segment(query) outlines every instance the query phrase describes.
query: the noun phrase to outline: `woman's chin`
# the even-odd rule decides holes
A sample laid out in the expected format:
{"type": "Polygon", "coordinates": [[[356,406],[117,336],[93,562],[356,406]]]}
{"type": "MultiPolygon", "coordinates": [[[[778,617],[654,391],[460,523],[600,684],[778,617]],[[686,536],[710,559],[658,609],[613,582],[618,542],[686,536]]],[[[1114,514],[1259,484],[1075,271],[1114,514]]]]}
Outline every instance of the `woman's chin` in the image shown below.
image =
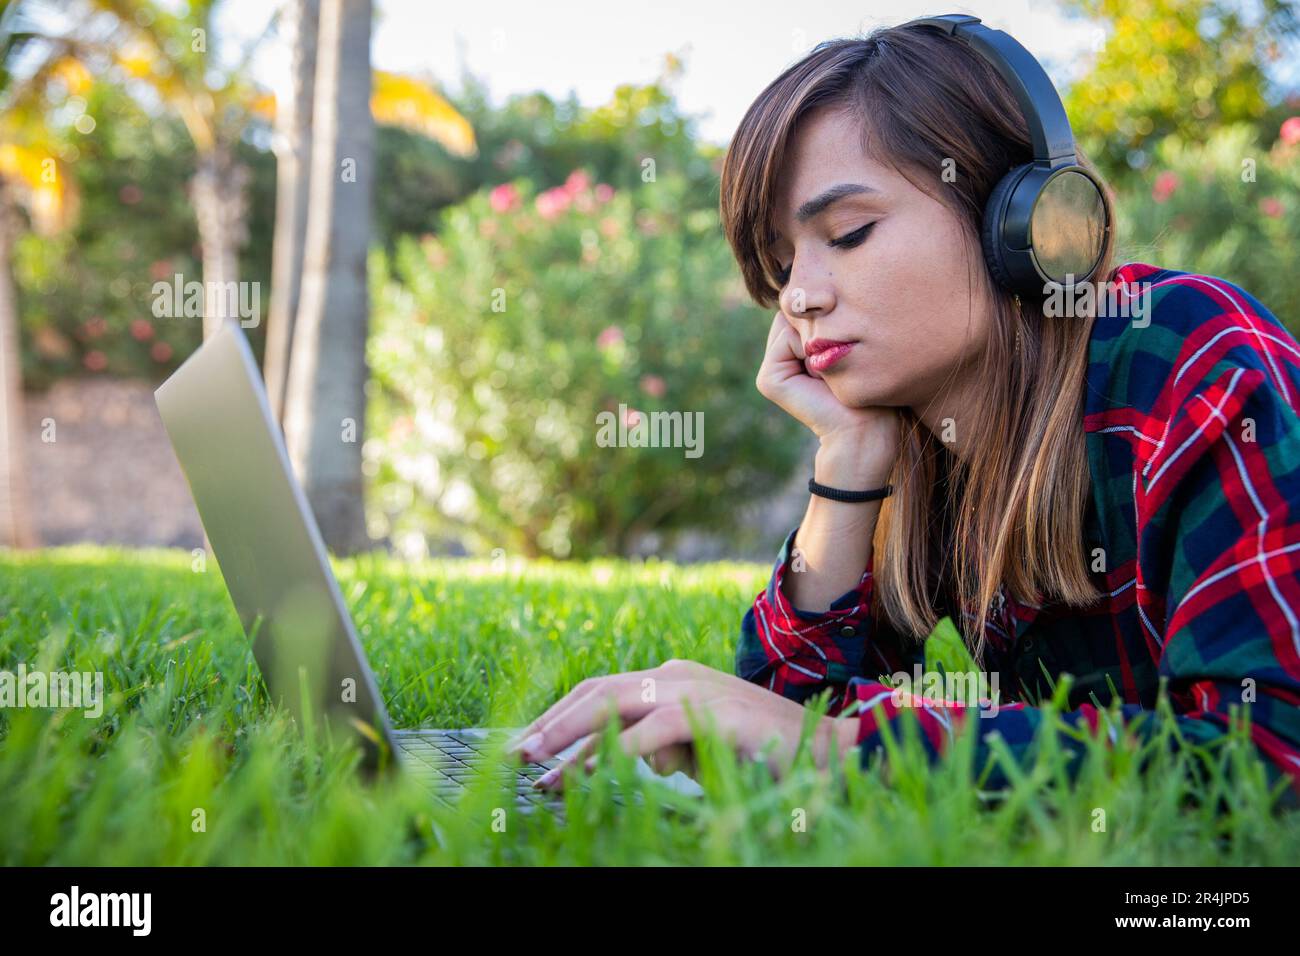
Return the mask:
{"type": "Polygon", "coordinates": [[[839,383],[832,381],[828,381],[828,385],[832,393],[839,402],[846,407],[859,409],[879,406],[899,404],[892,400],[890,395],[878,389],[865,389],[853,387],[852,383],[839,383]]]}

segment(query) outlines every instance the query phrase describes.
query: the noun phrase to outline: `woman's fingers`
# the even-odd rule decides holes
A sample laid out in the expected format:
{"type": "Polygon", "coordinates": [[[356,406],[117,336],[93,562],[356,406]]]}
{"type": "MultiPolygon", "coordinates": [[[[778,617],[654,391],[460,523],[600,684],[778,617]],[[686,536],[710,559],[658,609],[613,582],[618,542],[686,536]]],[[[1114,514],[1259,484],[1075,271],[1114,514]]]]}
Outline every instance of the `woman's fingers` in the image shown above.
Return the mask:
{"type": "MultiPolygon", "coordinates": [[[[618,745],[625,753],[635,757],[655,754],[673,746],[689,742],[691,738],[691,731],[684,707],[679,703],[659,707],[632,726],[622,731],[618,739],[618,745]]],[[[564,762],[538,779],[535,786],[549,789],[561,784],[566,773],[573,769],[584,767],[591,754],[599,744],[596,734],[564,762]]]]}
{"type": "Polygon", "coordinates": [[[661,749],[646,757],[647,762],[656,773],[667,777],[678,771],[682,771],[691,776],[697,776],[697,771],[694,756],[693,743],[675,743],[661,749]]]}
{"type": "Polygon", "coordinates": [[[536,739],[554,720],[558,715],[568,710],[578,701],[584,698],[598,688],[602,683],[617,679],[648,674],[649,670],[622,674],[587,678],[580,682],[567,694],[556,702],[520,732],[507,745],[507,754],[534,750],[541,741],[536,739]]]}
{"type": "Polygon", "coordinates": [[[788,361],[793,358],[803,360],[801,338],[782,313],[778,312],[775,316],[770,330],[765,351],[767,359],[775,362],[788,361]]]}
{"type": "Polygon", "coordinates": [[[770,327],[766,346],[769,350],[771,345],[778,335],[782,333],[789,325],[782,312],[778,311],[775,315],[772,323],[770,327]]]}
{"type": "Polygon", "coordinates": [[[600,730],[615,715],[624,723],[635,722],[655,707],[658,690],[655,680],[646,676],[647,672],[632,672],[598,679],[585,692],[572,694],[537,723],[536,731],[518,748],[526,760],[541,762],[582,737],[600,730]]]}
{"type": "Polygon", "coordinates": [[[583,765],[588,758],[599,745],[600,734],[592,734],[584,742],[571,756],[533,782],[534,789],[558,789],[557,785],[561,782],[564,774],[574,767],[583,765]]]}

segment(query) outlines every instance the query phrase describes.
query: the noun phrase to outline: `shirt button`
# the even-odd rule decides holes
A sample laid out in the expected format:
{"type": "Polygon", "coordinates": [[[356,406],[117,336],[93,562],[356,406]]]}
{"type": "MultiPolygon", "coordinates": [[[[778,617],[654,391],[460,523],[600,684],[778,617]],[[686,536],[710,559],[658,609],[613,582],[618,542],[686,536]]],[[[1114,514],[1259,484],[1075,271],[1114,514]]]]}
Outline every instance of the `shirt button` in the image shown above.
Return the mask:
{"type": "Polygon", "coordinates": [[[845,625],[840,628],[840,635],[846,638],[856,636],[856,629],[851,625],[845,625]]]}

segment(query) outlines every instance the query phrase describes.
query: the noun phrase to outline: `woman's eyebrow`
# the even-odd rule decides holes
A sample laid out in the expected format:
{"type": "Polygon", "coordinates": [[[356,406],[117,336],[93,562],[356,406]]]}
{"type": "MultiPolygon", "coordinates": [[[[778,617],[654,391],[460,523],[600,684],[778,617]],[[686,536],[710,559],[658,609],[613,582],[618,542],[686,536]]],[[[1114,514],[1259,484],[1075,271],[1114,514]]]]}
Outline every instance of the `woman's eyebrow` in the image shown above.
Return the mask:
{"type": "MultiPolygon", "coordinates": [[[[803,203],[796,212],[796,218],[799,223],[805,223],[840,200],[850,196],[865,194],[881,195],[882,191],[866,184],[856,183],[840,183],[827,189],[817,196],[803,203]]],[[[769,241],[774,241],[780,238],[780,232],[775,231],[769,241]]]]}
{"type": "Polygon", "coordinates": [[[865,184],[855,183],[841,183],[827,189],[819,195],[803,203],[796,212],[797,221],[803,224],[836,202],[848,196],[866,193],[871,194],[879,194],[879,190],[865,184]]]}

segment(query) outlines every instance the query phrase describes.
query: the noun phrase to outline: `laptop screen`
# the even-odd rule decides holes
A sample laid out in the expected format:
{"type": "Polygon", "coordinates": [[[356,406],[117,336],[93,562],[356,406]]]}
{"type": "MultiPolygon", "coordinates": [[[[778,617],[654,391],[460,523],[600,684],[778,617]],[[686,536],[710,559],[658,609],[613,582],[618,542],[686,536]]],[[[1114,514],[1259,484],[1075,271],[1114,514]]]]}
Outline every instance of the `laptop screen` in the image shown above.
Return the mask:
{"type": "Polygon", "coordinates": [[[156,404],[189,486],[206,533],[272,699],[284,705],[298,722],[320,733],[326,726],[336,741],[341,733],[359,740],[367,767],[385,762],[385,743],[391,753],[393,738],[382,701],[326,555],[324,544],[303,490],[293,474],[280,430],[274,421],[252,351],[237,322],[230,320],[155,391],[156,404]]]}

